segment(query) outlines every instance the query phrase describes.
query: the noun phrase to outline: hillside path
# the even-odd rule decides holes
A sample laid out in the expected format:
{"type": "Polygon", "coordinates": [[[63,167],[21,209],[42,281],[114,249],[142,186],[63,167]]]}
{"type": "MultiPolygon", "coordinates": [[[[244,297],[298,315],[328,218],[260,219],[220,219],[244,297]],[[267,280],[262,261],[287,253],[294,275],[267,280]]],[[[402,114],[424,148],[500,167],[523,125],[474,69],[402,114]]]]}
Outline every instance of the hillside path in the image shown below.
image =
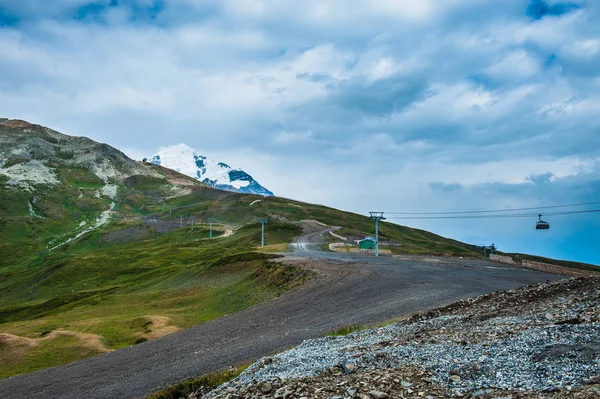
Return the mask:
{"type": "Polygon", "coordinates": [[[228,367],[239,362],[257,359],[300,343],[305,339],[321,336],[345,324],[369,324],[382,322],[399,316],[439,306],[463,298],[481,294],[559,278],[553,275],[478,260],[431,258],[400,259],[396,258],[322,252],[318,250],[323,234],[329,230],[322,229],[300,237],[294,245],[295,251],[283,260],[313,271],[315,276],[307,283],[263,304],[151,341],[62,366],[0,380],[0,398],[139,398],[183,380],[228,367]]]}

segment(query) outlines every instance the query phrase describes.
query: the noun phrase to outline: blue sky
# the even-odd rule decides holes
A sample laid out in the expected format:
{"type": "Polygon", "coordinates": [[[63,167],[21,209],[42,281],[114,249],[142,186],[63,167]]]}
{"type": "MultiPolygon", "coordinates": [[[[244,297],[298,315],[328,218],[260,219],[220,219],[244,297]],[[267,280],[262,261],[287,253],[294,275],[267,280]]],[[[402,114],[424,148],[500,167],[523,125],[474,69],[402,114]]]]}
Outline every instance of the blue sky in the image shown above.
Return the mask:
{"type": "MultiPolygon", "coordinates": [[[[152,154],[158,147],[183,142],[202,151],[205,155],[244,169],[278,195],[364,213],[373,210],[415,212],[513,208],[600,201],[600,3],[595,1],[487,0],[306,1],[298,2],[247,0],[234,1],[154,0],[53,0],[0,0],[0,115],[46,125],[67,134],[82,135],[110,144],[137,158],[152,154]]],[[[600,264],[599,240],[600,216],[547,216],[552,228],[546,233],[534,230],[535,219],[479,220],[412,220],[404,223],[475,244],[496,243],[500,250],[518,251],[600,264]]]]}

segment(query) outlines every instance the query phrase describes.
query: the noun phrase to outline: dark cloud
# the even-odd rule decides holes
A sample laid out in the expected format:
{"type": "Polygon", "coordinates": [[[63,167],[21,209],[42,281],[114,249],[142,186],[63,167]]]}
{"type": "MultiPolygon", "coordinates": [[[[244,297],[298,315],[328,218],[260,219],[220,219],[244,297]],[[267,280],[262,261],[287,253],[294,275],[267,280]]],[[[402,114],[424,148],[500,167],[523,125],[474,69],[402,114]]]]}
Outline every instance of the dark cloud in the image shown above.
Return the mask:
{"type": "Polygon", "coordinates": [[[534,183],[539,184],[549,184],[551,183],[553,178],[554,178],[554,174],[549,172],[548,173],[533,175],[528,176],[528,180],[534,183]]]}
{"type": "Polygon", "coordinates": [[[10,10],[0,5],[0,28],[3,27],[9,27],[16,26],[18,23],[20,19],[14,13],[10,12],[10,10]]]}
{"type": "Polygon", "coordinates": [[[156,23],[159,16],[167,7],[167,0],[133,0],[129,1],[109,0],[98,0],[94,1],[84,0],[59,0],[53,1],[52,6],[48,7],[48,2],[44,0],[4,0],[0,7],[0,25],[11,25],[15,26],[21,23],[33,22],[50,18],[60,21],[77,21],[101,23],[112,23],[110,12],[115,11],[121,12],[120,22],[126,21],[133,23],[156,23]]]}
{"type": "Polygon", "coordinates": [[[322,83],[329,82],[333,80],[332,77],[325,74],[321,74],[317,73],[313,74],[306,72],[304,73],[296,74],[296,78],[300,80],[305,80],[317,83],[322,83]]]}
{"type": "Polygon", "coordinates": [[[366,114],[382,117],[394,113],[401,112],[415,102],[420,101],[428,94],[426,81],[423,77],[415,76],[402,76],[398,75],[372,81],[363,78],[343,81],[330,88],[329,102],[340,107],[366,114]]]}
{"type": "Polygon", "coordinates": [[[571,12],[580,9],[581,6],[579,4],[573,3],[558,2],[550,5],[546,2],[542,0],[531,0],[527,8],[527,15],[535,20],[539,20],[546,16],[560,16],[571,12]]]}

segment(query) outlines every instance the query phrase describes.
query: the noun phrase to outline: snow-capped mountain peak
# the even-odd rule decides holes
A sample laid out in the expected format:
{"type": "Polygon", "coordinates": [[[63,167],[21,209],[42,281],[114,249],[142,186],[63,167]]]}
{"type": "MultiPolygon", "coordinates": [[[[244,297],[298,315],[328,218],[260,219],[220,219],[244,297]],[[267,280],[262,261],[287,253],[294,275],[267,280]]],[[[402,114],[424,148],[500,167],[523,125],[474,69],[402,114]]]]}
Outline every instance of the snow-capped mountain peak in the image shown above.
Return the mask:
{"type": "Polygon", "coordinates": [[[264,195],[273,195],[273,193],[262,186],[257,182],[248,174],[240,169],[234,169],[225,163],[215,161],[197,153],[194,149],[185,144],[180,144],[159,148],[161,149],[148,160],[152,163],[166,167],[195,178],[200,181],[213,187],[230,191],[264,195]]]}

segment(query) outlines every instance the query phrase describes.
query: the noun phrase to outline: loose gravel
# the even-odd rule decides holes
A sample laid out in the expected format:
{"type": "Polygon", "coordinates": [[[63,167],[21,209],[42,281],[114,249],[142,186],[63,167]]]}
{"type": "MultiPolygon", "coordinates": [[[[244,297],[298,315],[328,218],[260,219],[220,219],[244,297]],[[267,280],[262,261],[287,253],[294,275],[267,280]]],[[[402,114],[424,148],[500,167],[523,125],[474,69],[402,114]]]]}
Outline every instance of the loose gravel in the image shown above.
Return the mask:
{"type": "MultiPolygon", "coordinates": [[[[382,374],[388,380],[390,373],[402,371],[405,379],[413,379],[417,372],[426,377],[430,390],[424,389],[419,396],[480,396],[498,392],[532,392],[536,393],[569,392],[583,385],[596,382],[600,373],[600,277],[564,280],[468,299],[379,328],[357,332],[343,337],[326,337],[307,341],[292,349],[256,362],[236,379],[208,393],[194,396],[205,398],[239,398],[248,397],[299,398],[308,388],[282,389],[286,387],[306,385],[308,380],[314,386],[334,387],[348,374],[359,376],[382,374]],[[264,383],[272,384],[271,389],[264,389],[264,383]],[[323,378],[332,380],[329,386],[323,378]]],[[[337,389],[341,397],[376,398],[379,392],[386,396],[394,393],[393,385],[359,384],[354,389],[337,389]]],[[[324,389],[305,397],[336,397],[324,389]]],[[[583,396],[600,394],[600,389],[594,384],[583,396]]],[[[396,378],[406,394],[411,383],[396,378]]],[[[417,396],[418,391],[410,389],[417,396]]]]}

